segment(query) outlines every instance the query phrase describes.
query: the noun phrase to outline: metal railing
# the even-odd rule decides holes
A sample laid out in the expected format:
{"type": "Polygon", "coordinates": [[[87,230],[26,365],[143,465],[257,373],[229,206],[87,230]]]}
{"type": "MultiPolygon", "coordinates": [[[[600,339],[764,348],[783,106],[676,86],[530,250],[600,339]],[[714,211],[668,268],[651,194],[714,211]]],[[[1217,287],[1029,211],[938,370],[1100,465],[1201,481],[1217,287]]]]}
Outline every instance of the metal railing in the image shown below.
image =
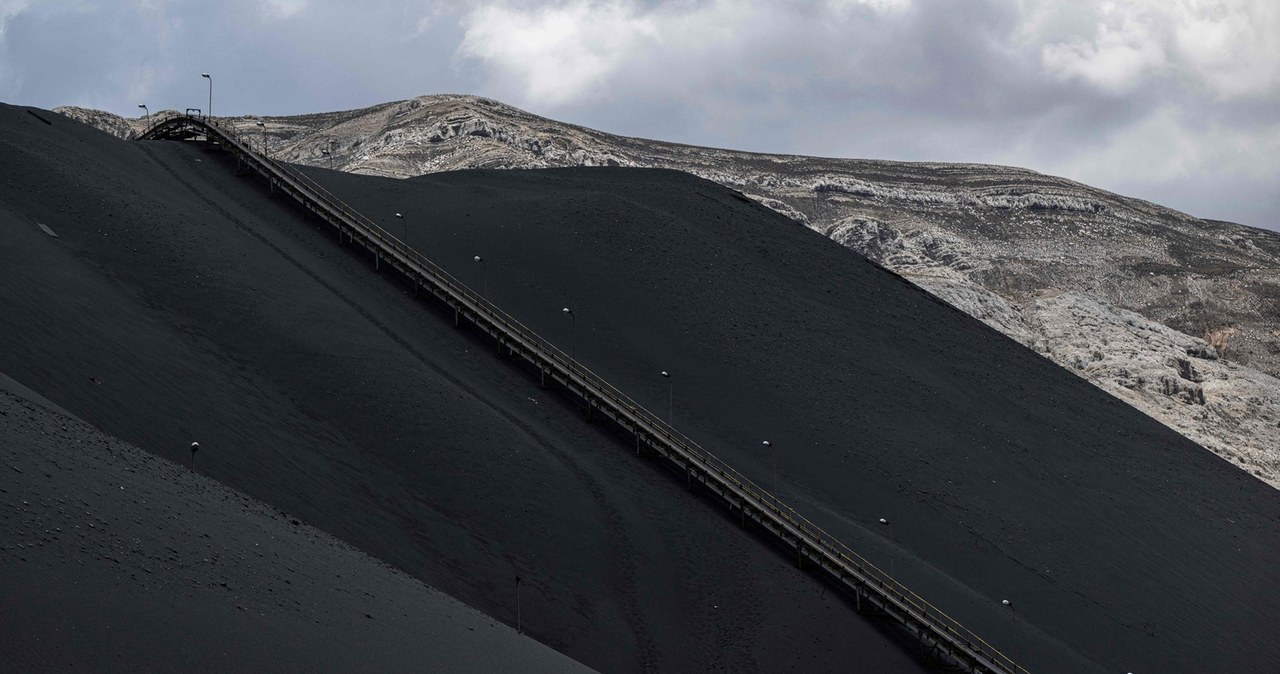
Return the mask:
{"type": "Polygon", "coordinates": [[[901,621],[917,623],[921,632],[928,631],[938,645],[957,657],[963,656],[972,670],[1017,673],[1027,671],[952,617],[920,597],[776,497],[697,444],[587,368],[371,220],[355,210],[293,166],[253,152],[248,143],[224,122],[172,113],[152,124],[138,139],[157,138],[165,128],[181,125],[210,133],[269,178],[298,192],[296,197],[332,215],[382,249],[389,261],[398,261],[406,273],[415,274],[436,286],[441,296],[456,302],[455,308],[471,311],[470,320],[487,322],[508,339],[528,350],[530,358],[559,369],[567,385],[571,382],[598,399],[610,402],[633,427],[637,435],[642,429],[652,440],[661,441],[689,467],[699,467],[703,477],[719,483],[723,490],[741,499],[740,508],[749,505],[795,538],[798,551],[821,563],[844,584],[874,600],[879,598],[886,612],[897,609],[901,621]]]}

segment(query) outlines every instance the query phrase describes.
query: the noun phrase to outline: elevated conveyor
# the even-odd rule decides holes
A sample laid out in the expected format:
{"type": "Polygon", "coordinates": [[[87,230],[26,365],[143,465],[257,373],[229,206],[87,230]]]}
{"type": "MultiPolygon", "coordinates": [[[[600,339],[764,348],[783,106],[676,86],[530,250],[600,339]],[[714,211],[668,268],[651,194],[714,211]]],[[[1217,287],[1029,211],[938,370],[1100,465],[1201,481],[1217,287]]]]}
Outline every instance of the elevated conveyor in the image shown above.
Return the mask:
{"type": "Polygon", "coordinates": [[[1027,671],[948,615],[932,605],[700,446],[404,243],[321,187],[293,166],[267,158],[251,149],[250,142],[219,120],[171,113],[155,122],[138,139],[204,139],[234,154],[241,164],[263,175],[275,190],[287,194],[336,230],[339,239],[359,245],[371,252],[375,266],[390,265],[414,283],[415,294],[426,291],[453,309],[456,324],[466,321],[495,340],[499,350],[536,368],[544,384],[549,378],[583,401],[590,415],[603,417],[626,429],[635,439],[637,453],[648,450],[685,474],[690,488],[701,489],[738,515],[743,526],[756,525],[795,552],[797,565],[820,568],[834,585],[854,598],[858,610],[882,614],[916,636],[923,652],[941,666],[972,672],[1014,673],[1027,671]]]}

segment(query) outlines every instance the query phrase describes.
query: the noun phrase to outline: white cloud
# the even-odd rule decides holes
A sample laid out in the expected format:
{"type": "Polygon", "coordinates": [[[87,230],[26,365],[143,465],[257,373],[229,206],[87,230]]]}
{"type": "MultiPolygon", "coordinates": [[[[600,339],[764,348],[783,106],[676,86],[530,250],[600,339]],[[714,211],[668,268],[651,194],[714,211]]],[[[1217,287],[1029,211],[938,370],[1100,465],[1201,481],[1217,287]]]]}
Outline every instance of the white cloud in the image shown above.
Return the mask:
{"type": "Polygon", "coordinates": [[[1203,168],[1206,160],[1204,144],[1186,128],[1186,122],[1175,109],[1163,108],[1141,118],[1131,125],[1124,126],[1102,136],[1093,143],[1084,144],[1055,161],[1053,170],[1069,175],[1086,175],[1101,183],[1112,183],[1131,180],[1135,175],[1141,175],[1144,180],[1160,183],[1187,178],[1203,168]]]}
{"type": "Polygon", "coordinates": [[[1162,68],[1166,62],[1165,48],[1157,30],[1142,12],[1108,3],[1100,8],[1095,34],[1089,37],[1044,45],[1042,52],[1042,63],[1050,74],[1063,79],[1077,78],[1110,93],[1125,93],[1136,87],[1147,75],[1162,68]]]}
{"type": "Polygon", "coordinates": [[[856,9],[867,9],[879,12],[900,11],[912,6],[912,0],[828,0],[828,6],[835,10],[844,12],[856,9]]]}
{"type": "MultiPolygon", "coordinates": [[[[0,48],[4,47],[8,23],[11,19],[27,9],[30,3],[26,0],[0,0],[0,48]]],[[[6,93],[20,81],[22,73],[15,71],[0,57],[0,94],[6,93]]]]}
{"type": "Polygon", "coordinates": [[[1044,40],[1040,59],[1046,72],[1061,79],[1077,79],[1111,94],[1127,94],[1147,82],[1169,75],[1225,98],[1273,94],[1280,81],[1280,1],[1263,0],[1087,0],[1071,5],[1046,0],[1025,0],[1024,40],[1044,40]],[[1064,16],[1075,18],[1076,29],[1060,36],[1064,16]]]}
{"type": "Polygon", "coordinates": [[[472,11],[464,20],[466,31],[459,49],[461,54],[482,59],[493,67],[497,77],[516,81],[525,99],[535,104],[555,106],[587,96],[635,50],[657,38],[654,21],[640,14],[630,6],[619,2],[599,3],[584,0],[539,9],[519,9],[503,6],[485,7],[472,11]]]}
{"type": "Polygon", "coordinates": [[[128,75],[127,81],[128,99],[139,101],[151,100],[157,88],[157,81],[163,74],[155,66],[144,64],[133,69],[128,75]]]}
{"type": "Polygon", "coordinates": [[[463,15],[461,23],[465,31],[457,56],[482,64],[491,77],[486,88],[490,95],[548,111],[635,95],[653,100],[685,98],[688,103],[705,105],[716,118],[737,118],[738,112],[709,102],[725,96],[740,98],[751,91],[758,96],[748,115],[787,94],[802,96],[816,77],[853,82],[879,81],[893,88],[911,78],[907,68],[884,69],[869,62],[884,59],[893,36],[882,26],[896,21],[912,7],[911,0],[824,0],[792,5],[729,0],[683,1],[650,4],[615,0],[569,0],[533,7],[526,4],[475,7],[463,15]]]}
{"type": "Polygon", "coordinates": [[[6,17],[17,13],[23,10],[30,4],[30,0],[0,0],[0,17],[6,17]]]}
{"type": "Polygon", "coordinates": [[[0,0],[0,40],[2,40],[4,35],[5,29],[9,19],[27,9],[30,4],[30,0],[0,0]]]}
{"type": "Polygon", "coordinates": [[[431,14],[426,14],[419,18],[415,26],[413,33],[414,36],[420,36],[427,32],[427,31],[435,21],[435,16],[431,14]]]}
{"type": "Polygon", "coordinates": [[[1117,128],[1092,142],[1075,147],[1033,148],[1022,160],[1035,162],[1037,170],[1070,177],[1122,194],[1137,196],[1202,217],[1228,219],[1280,230],[1280,219],[1275,211],[1276,199],[1274,187],[1280,174],[1280,119],[1259,128],[1236,128],[1232,125],[1196,119],[1193,112],[1165,106],[1127,126],[1117,128]]]}
{"type": "Polygon", "coordinates": [[[1170,11],[1175,20],[1174,43],[1187,68],[1195,77],[1218,95],[1226,98],[1258,95],[1275,91],[1280,84],[1280,3],[1272,1],[1193,2],[1185,0],[1170,4],[1170,11]]]}
{"type": "Polygon", "coordinates": [[[269,20],[281,20],[290,19],[306,9],[308,5],[308,0],[262,0],[261,7],[262,13],[265,18],[269,20]]]}

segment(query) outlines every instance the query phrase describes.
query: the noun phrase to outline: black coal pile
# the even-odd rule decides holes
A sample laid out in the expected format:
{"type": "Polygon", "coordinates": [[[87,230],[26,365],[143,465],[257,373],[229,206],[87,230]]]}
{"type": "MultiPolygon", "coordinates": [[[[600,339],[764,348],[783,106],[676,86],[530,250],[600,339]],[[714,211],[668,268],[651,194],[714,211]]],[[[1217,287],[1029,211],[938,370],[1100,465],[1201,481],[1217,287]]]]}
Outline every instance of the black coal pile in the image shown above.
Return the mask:
{"type": "MultiPolygon", "coordinates": [[[[49,126],[6,106],[0,127],[4,236],[0,261],[0,370],[109,434],[179,462],[198,438],[200,471],[316,526],[509,624],[515,623],[514,577],[520,575],[524,632],[586,664],[604,670],[917,670],[921,666],[893,630],[860,615],[770,547],[575,408],[426,299],[361,249],[348,245],[217,151],[196,143],[127,143],[61,119],[49,126]]],[[[1268,628],[1280,621],[1280,499],[1274,491],[1104,393],[840,246],[715,184],[676,172],[599,168],[442,174],[400,181],[309,170],[332,190],[640,401],[801,511],[1034,671],[1272,671],[1280,651],[1268,628]]]]}

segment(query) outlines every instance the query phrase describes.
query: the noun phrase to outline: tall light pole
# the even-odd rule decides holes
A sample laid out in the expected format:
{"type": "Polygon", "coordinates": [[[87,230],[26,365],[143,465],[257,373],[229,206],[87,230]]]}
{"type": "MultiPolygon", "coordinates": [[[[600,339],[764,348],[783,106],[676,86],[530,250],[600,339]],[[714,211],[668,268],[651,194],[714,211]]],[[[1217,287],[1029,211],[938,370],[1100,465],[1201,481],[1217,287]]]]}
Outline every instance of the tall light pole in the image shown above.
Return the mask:
{"type": "Polygon", "coordinates": [[[144,118],[149,118],[149,110],[146,104],[138,104],[138,106],[137,107],[144,110],[144,118]]]}
{"type": "Polygon", "coordinates": [[[322,154],[328,155],[329,159],[329,166],[330,170],[334,170],[334,166],[333,161],[335,140],[331,137],[328,141],[328,150],[322,150],[322,154]]]}
{"type": "Polygon", "coordinates": [[[673,426],[673,383],[670,375],[667,371],[663,371],[659,374],[667,380],[669,392],[669,405],[667,422],[669,426],[673,426]]]}
{"type": "Polygon", "coordinates": [[[403,236],[402,240],[407,244],[407,223],[401,213],[396,212],[394,217],[402,222],[402,230],[403,236]]]}
{"type": "Polygon", "coordinates": [[[260,128],[261,137],[260,143],[262,148],[262,154],[267,157],[267,149],[265,137],[265,125],[262,120],[258,120],[255,124],[260,128]]]}
{"type": "Polygon", "coordinates": [[[212,118],[212,79],[209,73],[202,73],[201,76],[209,81],[208,86],[208,105],[206,119],[211,120],[212,118]]]}
{"type": "Polygon", "coordinates": [[[481,256],[478,255],[473,258],[475,262],[479,264],[481,268],[482,278],[482,297],[487,297],[487,267],[485,261],[481,256]]]}
{"type": "Polygon", "coordinates": [[[570,308],[564,307],[561,312],[571,317],[571,359],[576,362],[576,316],[570,308]]]}
{"type": "MultiPolygon", "coordinates": [[[[1016,626],[1017,622],[1016,615],[1016,610],[1013,603],[1008,599],[1002,599],[1001,604],[1009,609],[1011,613],[1011,623],[1016,632],[1016,626]]],[[[1012,642],[1017,638],[1014,634],[1015,639],[1011,639],[1012,642]]]]}
{"type": "Polygon", "coordinates": [[[777,450],[773,448],[771,441],[765,440],[761,444],[767,448],[771,448],[773,452],[773,485],[772,490],[775,497],[776,497],[778,493],[777,489],[778,485],[777,450]]]}
{"type": "Polygon", "coordinates": [[[195,470],[195,458],[196,454],[199,449],[198,442],[192,442],[190,446],[191,458],[191,465],[193,473],[195,470]]]}
{"type": "Polygon", "coordinates": [[[889,532],[890,550],[890,576],[896,576],[894,568],[896,553],[896,544],[894,541],[892,526],[891,522],[885,518],[880,518],[879,521],[880,524],[887,527],[889,532]]]}

